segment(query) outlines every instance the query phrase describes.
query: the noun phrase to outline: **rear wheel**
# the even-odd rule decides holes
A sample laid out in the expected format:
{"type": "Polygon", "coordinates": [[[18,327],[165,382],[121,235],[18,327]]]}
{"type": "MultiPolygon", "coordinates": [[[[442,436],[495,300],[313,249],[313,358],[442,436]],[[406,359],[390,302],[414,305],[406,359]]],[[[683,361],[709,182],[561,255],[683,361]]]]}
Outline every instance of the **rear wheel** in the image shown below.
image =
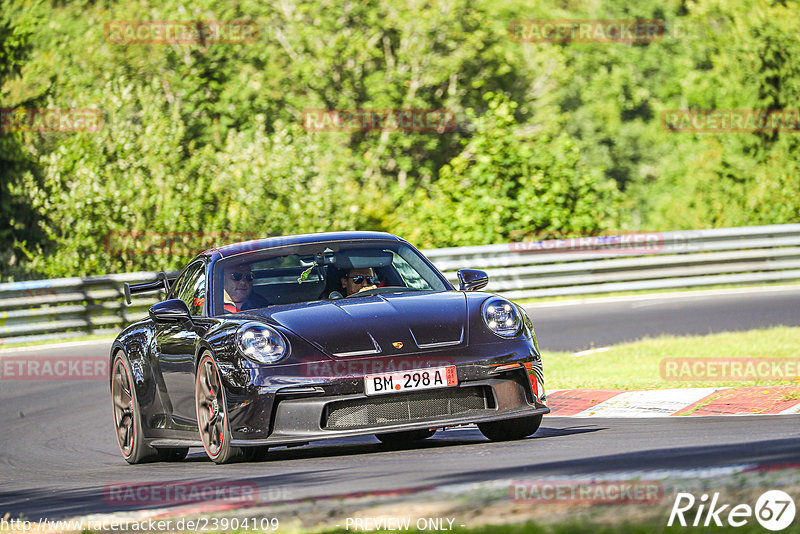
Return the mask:
{"type": "Polygon", "coordinates": [[[482,434],[489,439],[493,441],[505,441],[521,439],[535,433],[538,429],[542,420],[542,415],[533,416],[483,423],[477,425],[482,434]]]}
{"type": "Polygon", "coordinates": [[[196,407],[198,426],[205,450],[211,460],[218,464],[228,463],[242,457],[241,448],[230,446],[231,433],[227,418],[227,409],[225,401],[225,396],[217,364],[210,354],[206,354],[201,359],[198,368],[196,380],[196,407]]]}
{"type": "Polygon", "coordinates": [[[420,430],[405,431],[376,434],[377,439],[386,444],[399,444],[416,441],[424,440],[434,435],[435,430],[424,429],[420,430]]]}
{"type": "Polygon", "coordinates": [[[145,441],[142,430],[138,401],[132,379],[130,364],[127,358],[122,352],[118,352],[113,359],[111,388],[112,398],[112,406],[118,443],[124,459],[131,464],[141,463],[158,459],[158,451],[148,445],[145,441]]]}

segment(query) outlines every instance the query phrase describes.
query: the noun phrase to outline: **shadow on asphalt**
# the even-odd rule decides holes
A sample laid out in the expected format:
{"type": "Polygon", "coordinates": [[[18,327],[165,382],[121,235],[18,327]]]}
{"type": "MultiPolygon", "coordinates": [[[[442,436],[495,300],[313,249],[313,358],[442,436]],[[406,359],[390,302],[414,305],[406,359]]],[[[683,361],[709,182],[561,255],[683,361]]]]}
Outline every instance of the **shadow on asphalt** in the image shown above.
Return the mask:
{"type": "Polygon", "coordinates": [[[608,429],[607,428],[594,425],[584,425],[580,426],[576,426],[564,428],[553,428],[541,427],[534,436],[535,439],[564,436],[594,432],[608,429]]]}
{"type": "Polygon", "coordinates": [[[435,477],[430,483],[435,486],[473,482],[484,480],[513,478],[518,479],[522,476],[591,476],[605,473],[639,471],[672,470],[687,470],[745,464],[770,465],[780,465],[793,464],[800,460],[800,451],[797,438],[788,438],[765,441],[758,441],[756,448],[743,443],[712,446],[664,448],[655,448],[642,451],[619,454],[594,455],[584,458],[552,462],[543,461],[534,463],[516,465],[512,467],[475,470],[469,472],[455,473],[435,477]]]}
{"type": "MultiPolygon", "coordinates": [[[[365,442],[369,437],[330,441],[319,441],[302,447],[280,448],[269,451],[263,461],[234,464],[227,466],[213,466],[203,449],[191,449],[190,454],[184,461],[129,466],[119,459],[119,480],[113,484],[149,484],[164,485],[186,482],[234,480],[241,483],[253,482],[261,489],[299,485],[307,487],[342,480],[342,473],[353,473],[352,467],[307,471],[277,475],[240,477],[241,470],[255,468],[262,470],[277,462],[289,462],[323,458],[341,458],[357,456],[381,456],[391,452],[398,453],[440,449],[472,445],[493,446],[517,446],[524,442],[597,431],[606,429],[591,424],[564,428],[542,427],[529,439],[494,444],[484,437],[477,428],[458,428],[438,432],[430,439],[399,445],[391,445],[378,442],[365,442]],[[196,467],[209,467],[220,478],[208,477],[209,471],[196,471],[196,467]],[[353,443],[353,439],[361,439],[361,442],[353,443]],[[175,479],[164,478],[175,474],[175,479]]],[[[32,490],[0,491],[0,516],[10,511],[12,519],[22,513],[32,521],[41,518],[58,519],[93,513],[109,513],[117,511],[134,511],[153,508],[153,503],[127,504],[121,507],[118,503],[108,504],[107,485],[66,490],[62,489],[39,488],[32,490]]]]}
{"type": "MultiPolygon", "coordinates": [[[[501,468],[476,460],[470,469],[455,469],[443,474],[420,474],[413,482],[391,487],[388,483],[381,489],[410,491],[444,485],[473,483],[492,480],[569,476],[595,476],[603,473],[676,469],[694,469],[743,464],[773,465],[794,463],[800,460],[797,438],[758,441],[756,446],[749,446],[746,442],[722,445],[657,448],[634,452],[604,454],[599,450],[585,457],[558,461],[549,461],[546,447],[536,449],[543,454],[533,455],[517,450],[522,445],[552,438],[605,429],[591,424],[560,429],[542,427],[535,437],[520,441],[491,444],[480,435],[477,429],[451,433],[461,435],[437,437],[392,451],[410,452],[466,445],[486,445],[480,453],[493,446],[500,455],[513,454],[521,460],[515,465],[501,468]]],[[[208,466],[210,470],[197,471],[191,464],[208,463],[203,453],[197,453],[184,462],[131,467],[120,465],[118,484],[145,484],[159,485],[208,481],[231,481],[255,484],[262,494],[276,488],[301,488],[313,490],[317,486],[331,485],[342,489],[315,498],[330,498],[336,495],[344,496],[353,491],[360,491],[363,482],[351,465],[327,469],[319,468],[279,474],[269,474],[271,465],[284,461],[360,455],[366,457],[406,462],[394,454],[385,455],[386,447],[378,443],[361,443],[336,445],[314,445],[304,448],[271,451],[264,462],[226,466],[208,466]],[[252,476],[241,477],[245,471],[252,476]],[[175,478],[164,480],[165,475],[175,478]]],[[[39,488],[31,490],[0,491],[0,515],[10,512],[11,519],[23,514],[31,521],[42,517],[57,519],[88,514],[133,511],[154,508],[152,503],[127,504],[108,503],[107,485],[69,489],[39,488]]],[[[292,489],[292,498],[310,498],[292,489]]]]}

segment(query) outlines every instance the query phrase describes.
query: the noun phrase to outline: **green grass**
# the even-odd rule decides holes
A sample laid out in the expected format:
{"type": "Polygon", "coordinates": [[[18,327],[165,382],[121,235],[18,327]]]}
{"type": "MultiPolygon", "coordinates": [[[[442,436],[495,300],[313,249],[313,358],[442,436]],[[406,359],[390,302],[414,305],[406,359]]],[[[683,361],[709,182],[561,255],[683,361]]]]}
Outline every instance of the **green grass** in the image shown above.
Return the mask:
{"type": "Polygon", "coordinates": [[[785,395],[782,399],[783,400],[785,401],[800,400],[800,388],[797,389],[797,390],[791,393],[785,395]]]}
{"type": "Polygon", "coordinates": [[[654,295],[669,293],[688,293],[724,289],[761,288],[766,288],[778,286],[800,286],[800,281],[776,281],[756,284],[720,284],[708,286],[685,288],[675,288],[653,289],[599,293],[582,294],[522,299],[514,299],[515,302],[521,305],[527,305],[541,303],[585,299],[594,299],[625,296],[654,295]]]}
{"type": "Polygon", "coordinates": [[[699,387],[797,385],[800,389],[800,376],[781,380],[757,380],[747,381],[682,379],[678,380],[668,380],[661,376],[659,364],[665,358],[781,358],[800,360],[800,327],[775,327],[744,332],[722,333],[703,336],[665,336],[612,346],[608,351],[578,356],[563,352],[542,352],[547,389],[599,388],[606,389],[653,389],[699,387]]]}

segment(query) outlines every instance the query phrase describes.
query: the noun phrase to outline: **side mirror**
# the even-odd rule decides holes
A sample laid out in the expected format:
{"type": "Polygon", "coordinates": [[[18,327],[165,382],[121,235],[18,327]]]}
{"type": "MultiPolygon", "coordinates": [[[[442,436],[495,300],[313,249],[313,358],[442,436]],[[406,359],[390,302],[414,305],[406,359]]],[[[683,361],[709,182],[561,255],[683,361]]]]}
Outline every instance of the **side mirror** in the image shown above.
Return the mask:
{"type": "Polygon", "coordinates": [[[161,302],[150,307],[149,312],[151,319],[157,322],[177,322],[181,320],[191,320],[189,309],[186,303],[180,299],[173,299],[161,302]]]}
{"type": "Polygon", "coordinates": [[[481,270],[467,269],[462,269],[457,272],[460,283],[459,291],[475,291],[484,288],[488,283],[489,279],[487,273],[481,270]]]}

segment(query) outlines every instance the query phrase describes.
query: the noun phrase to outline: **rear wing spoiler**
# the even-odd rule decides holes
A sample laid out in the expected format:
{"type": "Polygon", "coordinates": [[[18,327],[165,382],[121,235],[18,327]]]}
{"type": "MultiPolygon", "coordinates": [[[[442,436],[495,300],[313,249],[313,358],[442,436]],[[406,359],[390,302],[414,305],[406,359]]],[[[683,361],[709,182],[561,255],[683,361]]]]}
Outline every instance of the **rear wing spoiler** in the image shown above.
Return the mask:
{"type": "Polygon", "coordinates": [[[156,291],[163,289],[169,294],[171,284],[175,281],[175,278],[169,278],[166,273],[162,271],[157,274],[157,278],[155,281],[136,284],[123,283],[124,293],[127,304],[132,304],[131,295],[133,294],[156,291]]]}

